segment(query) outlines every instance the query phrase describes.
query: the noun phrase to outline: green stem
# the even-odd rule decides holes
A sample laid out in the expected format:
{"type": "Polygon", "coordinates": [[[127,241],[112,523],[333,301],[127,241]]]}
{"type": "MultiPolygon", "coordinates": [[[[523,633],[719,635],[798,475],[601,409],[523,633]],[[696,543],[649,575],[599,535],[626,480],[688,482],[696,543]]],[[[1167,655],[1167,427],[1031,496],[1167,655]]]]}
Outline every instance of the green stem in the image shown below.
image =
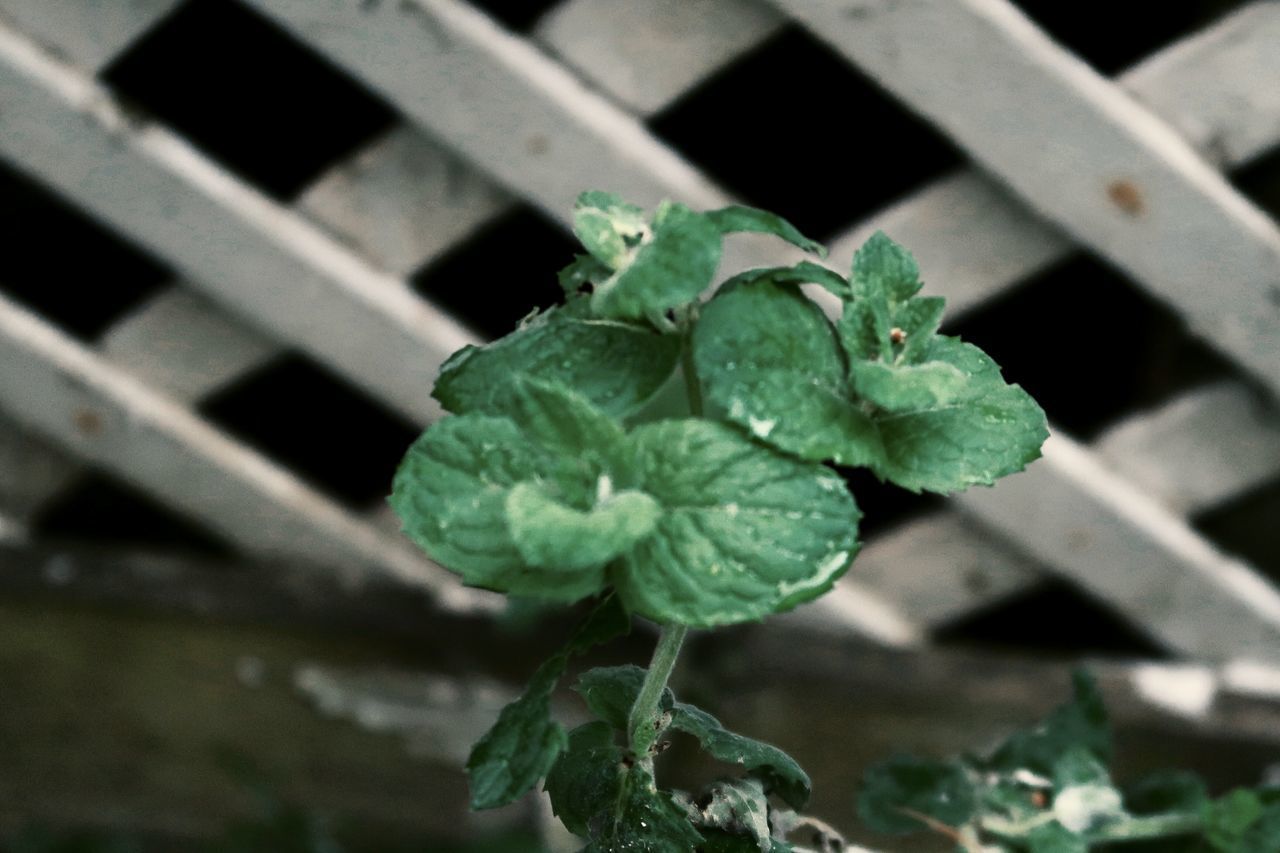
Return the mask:
{"type": "Polygon", "coordinates": [[[701,417],[703,413],[703,402],[700,384],[693,360],[692,347],[692,336],[693,322],[686,320],[687,324],[685,331],[681,359],[682,373],[691,414],[695,417],[701,417]]]}
{"type": "Polygon", "coordinates": [[[1169,813],[1164,814],[1136,817],[1107,826],[1089,834],[1089,841],[1094,842],[1124,841],[1154,839],[1174,835],[1181,835],[1200,830],[1204,824],[1200,813],[1169,813]]]}
{"type": "Polygon", "coordinates": [[[661,716],[659,704],[687,633],[687,627],[682,625],[663,626],[650,666],[639,693],[631,710],[629,721],[629,738],[633,751],[639,760],[647,759],[649,751],[659,734],[658,726],[661,716]]]}

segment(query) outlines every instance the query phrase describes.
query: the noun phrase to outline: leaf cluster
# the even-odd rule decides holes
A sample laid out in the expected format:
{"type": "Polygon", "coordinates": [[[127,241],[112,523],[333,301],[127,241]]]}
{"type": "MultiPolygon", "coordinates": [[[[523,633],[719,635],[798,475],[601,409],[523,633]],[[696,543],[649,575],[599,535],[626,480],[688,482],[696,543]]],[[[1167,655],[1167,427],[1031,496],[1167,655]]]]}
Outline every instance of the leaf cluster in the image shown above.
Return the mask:
{"type": "Polygon", "coordinates": [[[1183,772],[1158,773],[1121,788],[1113,781],[1107,767],[1111,754],[1111,734],[1105,708],[1094,681],[1085,672],[1076,673],[1073,698],[1034,726],[1014,733],[986,757],[968,756],[948,762],[900,755],[867,770],[856,802],[860,819],[871,830],[899,836],[931,830],[956,840],[958,851],[1024,851],[1028,853],[1083,853],[1099,849],[1172,853],[1261,853],[1280,850],[1280,789],[1236,789],[1214,800],[1199,777],[1183,772]]]}
{"type": "Polygon", "coordinates": [[[470,585],[567,604],[613,588],[629,611],[665,624],[710,627],[759,619],[819,596],[846,570],[858,549],[859,510],[833,465],[862,466],[907,489],[951,492],[1018,470],[1037,455],[1046,433],[1043,413],[1022,389],[1004,382],[996,365],[977,348],[937,333],[944,301],[922,296],[916,263],[906,251],[878,233],[858,252],[848,278],[813,261],[734,275],[701,304],[717,273],[725,235],[743,231],[772,234],[822,258],[824,250],[778,216],[743,206],[701,213],[667,202],[651,214],[608,193],[587,192],[577,201],[574,230],[585,250],[560,275],[566,303],[527,318],[516,331],[486,346],[464,348],[445,363],[433,394],[452,415],[429,429],[409,450],[395,478],[391,502],[413,541],[470,585]],[[837,295],[843,312],[833,324],[800,286],[810,282],[837,295]]]}

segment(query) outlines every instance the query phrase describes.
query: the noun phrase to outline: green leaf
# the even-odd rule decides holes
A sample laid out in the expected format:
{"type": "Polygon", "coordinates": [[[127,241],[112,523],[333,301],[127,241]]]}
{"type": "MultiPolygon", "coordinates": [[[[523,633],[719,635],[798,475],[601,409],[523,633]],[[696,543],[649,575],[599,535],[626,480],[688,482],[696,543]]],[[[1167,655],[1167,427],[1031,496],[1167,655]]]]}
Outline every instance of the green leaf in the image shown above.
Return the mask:
{"type": "Polygon", "coordinates": [[[735,205],[720,209],[708,211],[704,214],[722,234],[749,232],[772,234],[808,252],[825,259],[827,252],[823,245],[806,237],[788,221],[777,215],[760,209],[739,205],[735,205]]]}
{"type": "Polygon", "coordinates": [[[615,270],[627,262],[633,250],[649,232],[643,209],[623,202],[617,195],[599,191],[587,191],[579,196],[573,214],[573,231],[591,255],[610,269],[615,270]]]}
{"type": "Polygon", "coordinates": [[[533,442],[511,420],[483,415],[464,415],[446,419],[432,426],[412,445],[396,473],[390,503],[401,519],[405,533],[435,560],[460,575],[467,584],[519,595],[570,602],[599,591],[604,585],[603,566],[584,572],[550,571],[530,572],[508,529],[506,500],[511,487],[526,481],[560,482],[570,480],[562,457],[533,442]]]}
{"type": "Polygon", "coordinates": [[[694,736],[712,757],[723,762],[740,766],[751,776],[762,781],[766,793],[776,794],[792,808],[802,809],[808,800],[810,792],[810,778],[793,759],[777,747],[729,731],[712,715],[691,705],[678,702],[673,706],[671,728],[694,736]]]}
{"type": "Polygon", "coordinates": [[[548,450],[575,459],[577,466],[589,476],[593,492],[587,498],[599,501],[597,478],[602,474],[624,475],[624,483],[609,483],[610,495],[614,485],[625,485],[629,480],[630,465],[627,461],[626,440],[622,426],[575,389],[559,384],[519,377],[513,382],[509,394],[493,406],[494,413],[507,415],[534,441],[548,450]]]}
{"type": "Polygon", "coordinates": [[[568,300],[573,300],[585,296],[584,287],[606,280],[612,273],[611,269],[589,254],[577,254],[573,261],[557,273],[557,279],[568,300]]]}
{"type": "Polygon", "coordinates": [[[544,663],[534,675],[522,696],[504,708],[495,724],[472,749],[467,765],[473,809],[493,808],[511,803],[536,785],[550,770],[568,741],[565,729],[550,718],[550,696],[566,665],[567,657],[561,654],[544,663]]]}
{"type": "Polygon", "coordinates": [[[606,723],[595,721],[579,727],[569,734],[567,750],[562,754],[546,778],[545,789],[549,796],[554,813],[571,833],[584,837],[590,834],[590,821],[597,816],[607,812],[617,797],[624,768],[622,751],[614,741],[614,730],[606,723]]]}
{"type": "Polygon", "coordinates": [[[869,298],[881,293],[893,304],[905,302],[922,288],[918,267],[912,255],[904,248],[887,237],[883,232],[877,231],[856,252],[853,260],[851,280],[854,285],[855,295],[869,298]]]}
{"type": "Polygon", "coordinates": [[[591,822],[593,843],[590,849],[603,853],[672,853],[694,849],[702,838],[668,794],[657,789],[652,776],[638,763],[620,774],[618,792],[611,812],[591,822]]]}
{"type": "Polygon", "coordinates": [[[630,619],[615,596],[610,595],[599,603],[576,630],[564,649],[539,667],[521,696],[502,710],[496,723],[474,746],[467,762],[472,809],[485,809],[509,804],[535,786],[552,768],[561,752],[569,743],[565,730],[550,717],[550,698],[572,655],[582,653],[594,646],[626,633],[630,626],[630,619]]]}
{"type": "Polygon", "coordinates": [[[937,337],[928,351],[934,361],[906,371],[928,368],[939,371],[959,370],[970,380],[960,387],[937,374],[925,378],[934,385],[925,390],[913,375],[907,394],[933,394],[938,402],[879,413],[874,418],[883,442],[885,462],[874,469],[882,477],[912,491],[952,492],[974,485],[989,485],[1002,476],[1020,470],[1040,455],[1040,447],[1049,435],[1044,413],[1031,397],[1018,386],[1004,384],[993,362],[978,350],[955,339],[937,337]]]}
{"type": "MultiPolygon", "coordinates": [[[[713,758],[742,768],[751,776],[760,780],[766,793],[775,793],[795,809],[803,808],[809,797],[810,781],[802,768],[786,753],[774,746],[728,731],[714,716],[692,705],[676,701],[668,688],[660,700],[660,709],[672,713],[670,728],[692,735],[713,758]]],[[[631,710],[647,672],[639,667],[628,665],[593,669],[582,675],[574,689],[582,696],[593,713],[619,731],[626,731],[631,710]]]]}
{"type": "Polygon", "coordinates": [[[717,293],[723,293],[739,287],[764,282],[780,285],[815,283],[842,299],[849,299],[852,293],[848,280],[836,272],[820,265],[807,261],[803,261],[789,267],[777,267],[753,269],[737,274],[723,283],[717,293]]]}
{"type": "Polygon", "coordinates": [[[1089,845],[1084,837],[1073,832],[1056,821],[1036,827],[1026,837],[1029,853],[1088,853],[1089,845]]]}
{"type": "Polygon", "coordinates": [[[1008,771],[1025,769],[1042,776],[1051,777],[1058,762],[1066,753],[1076,747],[1084,749],[1105,765],[1111,756],[1111,734],[1105,705],[1092,677],[1082,669],[1073,673],[1073,699],[1053,711],[1042,723],[1028,730],[1017,732],[1005,741],[988,762],[993,769],[1008,771]]]}
{"type": "Polygon", "coordinates": [[[600,566],[629,549],[652,530],[660,513],[659,505],[646,494],[634,491],[624,491],[605,498],[586,511],[567,506],[545,492],[540,486],[521,482],[508,492],[506,500],[507,517],[512,537],[524,561],[536,568],[588,569],[600,566]]]}
{"type": "Polygon", "coordinates": [[[763,853],[769,853],[774,848],[768,819],[769,803],[762,784],[758,779],[722,780],[712,784],[691,804],[694,811],[695,822],[702,830],[715,829],[748,840],[753,848],[763,853]]]}
{"type": "Polygon", "coordinates": [[[709,286],[719,263],[722,249],[720,233],[710,220],[680,204],[667,202],[659,208],[653,220],[651,236],[640,243],[634,254],[612,277],[598,285],[591,296],[592,310],[598,317],[641,319],[693,301],[709,286]]]}
{"type": "Polygon", "coordinates": [[[1205,838],[1215,849],[1229,853],[1244,853],[1243,842],[1250,827],[1262,817],[1265,808],[1258,794],[1248,789],[1236,789],[1216,800],[1205,804],[1202,811],[1205,838]]]}
{"type": "Polygon", "coordinates": [[[975,808],[975,791],[967,772],[957,764],[920,759],[908,756],[899,756],[868,768],[864,776],[857,803],[859,817],[870,829],[889,834],[906,834],[928,829],[928,825],[913,814],[924,815],[950,827],[958,827],[970,820],[975,808]]]}
{"type": "Polygon", "coordinates": [[[752,442],[726,426],[701,419],[642,424],[631,433],[640,487],[664,507],[653,532],[625,555],[610,576],[629,609],[660,622],[703,627],[747,621],[796,606],[828,590],[856,553],[859,512],[841,478],[824,467],[795,460],[752,442]]]}
{"type": "MultiPolygon", "coordinates": [[[[594,668],[582,674],[573,689],[581,695],[591,712],[597,717],[623,733],[628,729],[630,711],[639,693],[647,670],[633,665],[622,666],[594,668]]],[[[675,703],[670,688],[664,690],[659,702],[659,708],[663,711],[671,710],[675,703]]]]}
{"type": "Polygon", "coordinates": [[[1272,805],[1264,809],[1262,813],[1248,828],[1244,833],[1237,849],[1240,853],[1274,853],[1280,849],[1280,805],[1272,805]]]}
{"type": "MultiPolygon", "coordinates": [[[[996,365],[977,348],[934,334],[942,302],[910,297],[898,320],[912,330],[902,344],[892,343],[896,309],[885,292],[864,294],[848,304],[840,326],[841,346],[822,312],[793,286],[778,283],[763,273],[722,290],[704,309],[693,340],[695,362],[708,402],[759,439],[802,458],[870,468],[881,477],[913,491],[951,492],[975,484],[989,484],[1035,459],[1048,432],[1042,411],[1021,388],[1005,384],[996,365]],[[889,361],[879,357],[882,348],[893,353],[889,361]]],[[[898,292],[907,293],[911,288],[897,282],[898,292]]]]}
{"type": "Polygon", "coordinates": [[[729,418],[769,444],[809,460],[829,459],[844,465],[883,464],[884,452],[879,432],[866,411],[852,398],[846,377],[846,366],[832,327],[819,308],[792,286],[761,280],[722,290],[704,307],[693,337],[693,356],[706,399],[729,418]]]}
{"type": "Polygon", "coordinates": [[[446,410],[458,414],[495,411],[510,394],[514,379],[522,375],[555,382],[574,389],[609,414],[620,417],[637,409],[660,387],[676,366],[682,345],[679,336],[656,334],[650,327],[617,321],[584,318],[565,308],[549,310],[499,340],[482,347],[468,346],[454,354],[444,365],[432,394],[446,410]]]}

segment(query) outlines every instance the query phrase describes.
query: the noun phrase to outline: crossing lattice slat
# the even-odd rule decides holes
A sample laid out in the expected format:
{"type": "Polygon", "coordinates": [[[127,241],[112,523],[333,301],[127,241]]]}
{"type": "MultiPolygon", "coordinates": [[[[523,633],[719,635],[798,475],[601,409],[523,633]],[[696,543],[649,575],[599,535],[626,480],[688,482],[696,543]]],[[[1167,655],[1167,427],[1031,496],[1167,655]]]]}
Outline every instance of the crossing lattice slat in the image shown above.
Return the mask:
{"type": "MultiPolygon", "coordinates": [[[[668,195],[707,206],[728,197],[644,130],[627,111],[650,112],[777,29],[784,18],[758,5],[703,0],[709,19],[737,20],[736,28],[680,28],[685,59],[666,62],[659,51],[621,50],[612,64],[581,34],[596,25],[616,39],[644,38],[608,0],[575,0],[561,4],[536,29],[535,38],[614,100],[596,97],[555,61],[462,3],[439,0],[376,6],[354,18],[355,6],[285,0],[254,0],[254,4],[379,90],[453,149],[453,154],[408,128],[399,128],[317,182],[303,197],[301,209],[378,266],[401,275],[462,239],[520,197],[562,218],[585,173],[609,176],[596,182],[649,202],[668,195]],[[415,176],[427,186],[462,186],[455,208],[441,210],[410,189],[415,176]],[[379,230],[379,221],[412,222],[396,234],[379,230]],[[462,74],[446,86],[421,86],[446,74],[462,74]],[[562,181],[570,162],[574,181],[562,181]]],[[[974,308],[1014,282],[1064,256],[1078,239],[1108,251],[1051,205],[1043,210],[1079,238],[1069,237],[981,174],[970,170],[944,179],[837,240],[834,261],[844,263],[854,240],[878,225],[914,247],[934,285],[962,310],[974,308]]],[[[1140,65],[1120,81],[1222,166],[1249,159],[1280,138],[1275,111],[1243,81],[1273,80],[1277,52],[1264,49],[1279,22],[1274,4],[1260,3],[1140,65]]],[[[1129,471],[1130,485],[1119,481],[1094,458],[1068,449],[1046,468],[1052,487],[1097,515],[1098,524],[1123,539],[1136,531],[1170,553],[1192,583],[1207,582],[1224,608],[1244,607],[1245,632],[1267,637],[1271,615],[1265,607],[1250,607],[1251,581],[1232,587],[1236,573],[1160,501],[1170,500],[1170,484],[1156,484],[1149,471],[1129,471]],[[1115,505],[1113,487],[1148,486],[1161,498],[1142,497],[1146,513],[1115,505]]],[[[1139,151],[1167,157],[1173,186],[1225,221],[1205,220],[1268,252],[1272,240],[1257,216],[1201,164],[1186,167],[1176,134],[1141,118],[1134,139],[1130,104],[1112,128],[1139,151]]],[[[1108,117],[1118,92],[1099,78],[1078,78],[1001,4],[968,2],[940,14],[958,15],[994,39],[1028,49],[1035,85],[1062,85],[1084,111],[1108,117]]],[[[865,584],[827,606],[835,618],[859,622],[888,642],[914,642],[920,631],[893,612],[894,596],[906,589],[875,588],[878,542],[860,558],[865,584]]],[[[1027,584],[1033,576],[1013,551],[983,543],[1000,579],[963,601],[972,607],[1027,584]]],[[[132,23],[114,23],[121,44],[79,64],[91,69],[172,5],[156,2],[132,23]]],[[[151,334],[128,335],[127,323],[113,335],[121,364],[147,356],[151,334]]],[[[965,538],[978,536],[971,523],[949,519],[922,521],[964,553],[965,538]]],[[[934,14],[902,3],[898,13],[871,4],[857,9],[893,34],[892,14],[934,14]]],[[[135,330],[174,328],[157,299],[154,318],[141,311],[130,320],[135,330]]],[[[1166,446],[1197,447],[1193,418],[1164,436],[1166,446]]],[[[258,312],[236,310],[272,338],[292,339],[258,312]]],[[[1165,293],[1206,330],[1214,319],[1176,293],[1165,293]]],[[[803,18],[821,12],[817,4],[788,0],[780,5],[803,18]]],[[[1227,483],[1249,452],[1213,466],[1227,483]]],[[[1271,415],[1262,414],[1251,432],[1265,451],[1271,415]]],[[[1036,550],[1040,533],[1011,530],[1020,547],[1036,550]]],[[[1159,271],[1141,258],[1126,268],[1142,279],[1159,271]]],[[[920,109],[924,95],[910,91],[906,74],[899,94],[920,109]]],[[[818,34],[840,45],[841,31],[833,26],[818,34]]],[[[29,5],[29,0],[0,0],[0,7],[29,5]]],[[[966,138],[924,107],[966,146],[966,138]]],[[[1176,646],[1187,648],[1187,637],[1167,637],[1176,646]]],[[[1158,631],[1163,615],[1146,613],[1158,631]]],[[[1213,489],[1204,489],[1194,499],[1208,500],[1213,489]]],[[[1145,281],[1163,293],[1165,281],[1145,281]]],[[[938,567],[913,575],[927,580],[938,567]]],[[[1010,59],[994,50],[987,60],[1010,59]]],[[[1223,391],[1238,400],[1241,388],[1223,391]]]]}
{"type": "Polygon", "coordinates": [[[0,402],[29,428],[50,436],[83,458],[138,485],[203,522],[251,554],[305,556],[318,567],[347,574],[354,582],[364,573],[377,573],[434,592],[441,600],[462,607],[482,605],[486,596],[458,588],[444,570],[423,558],[406,543],[395,543],[309,488],[281,468],[208,426],[184,407],[160,395],[8,300],[0,300],[0,402]]]}

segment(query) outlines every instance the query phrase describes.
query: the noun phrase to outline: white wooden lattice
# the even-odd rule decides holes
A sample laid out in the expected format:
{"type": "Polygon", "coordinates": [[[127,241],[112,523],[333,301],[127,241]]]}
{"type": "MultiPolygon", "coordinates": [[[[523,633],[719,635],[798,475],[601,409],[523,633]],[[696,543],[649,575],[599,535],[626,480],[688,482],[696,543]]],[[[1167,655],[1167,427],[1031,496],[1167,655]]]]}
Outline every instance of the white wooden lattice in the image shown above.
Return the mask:
{"type": "MultiPolygon", "coordinates": [[[[432,589],[449,609],[490,605],[405,547],[380,517],[356,518],[195,416],[190,406],[289,346],[301,349],[421,424],[440,415],[423,391],[443,356],[474,337],[444,311],[412,293],[405,276],[522,200],[563,221],[581,186],[605,186],[647,205],[669,196],[699,207],[722,205],[731,197],[646,129],[642,120],[794,19],[961,145],[980,167],[948,174],[834,239],[832,262],[841,266],[868,232],[881,227],[914,250],[932,285],[960,312],[969,312],[1083,244],[1124,269],[1273,396],[1280,390],[1280,230],[1220,176],[1280,143],[1280,4],[1255,2],[1109,81],[1045,37],[1006,0],[807,0],[563,1],[542,18],[531,39],[513,35],[461,0],[361,3],[350,0],[247,0],[254,7],[393,103],[407,120],[311,185],[291,209],[274,203],[161,126],[136,120],[93,75],[180,4],[173,0],[105,4],[84,0],[0,0],[0,156],[172,265],[185,285],[155,298],[88,349],[7,300],[0,305],[0,498],[17,525],[62,490],[85,461],[146,488],[253,553],[301,555],[321,566],[346,565],[432,589]],[[1117,204],[1118,182],[1137,193],[1117,204]],[[178,350],[155,351],[160,340],[181,342],[178,350]]],[[[1103,598],[1168,648],[1200,658],[1280,657],[1280,595],[1249,566],[1224,557],[1186,518],[1280,475],[1280,417],[1265,398],[1237,381],[1195,391],[1153,412],[1137,413],[1087,448],[1058,432],[1034,469],[871,542],[836,593],[791,617],[816,629],[854,631],[897,646],[924,642],[930,628],[1035,584],[1047,571],[1063,575],[1103,598]]],[[[741,267],[779,258],[773,246],[749,242],[727,262],[741,267]]]]}

